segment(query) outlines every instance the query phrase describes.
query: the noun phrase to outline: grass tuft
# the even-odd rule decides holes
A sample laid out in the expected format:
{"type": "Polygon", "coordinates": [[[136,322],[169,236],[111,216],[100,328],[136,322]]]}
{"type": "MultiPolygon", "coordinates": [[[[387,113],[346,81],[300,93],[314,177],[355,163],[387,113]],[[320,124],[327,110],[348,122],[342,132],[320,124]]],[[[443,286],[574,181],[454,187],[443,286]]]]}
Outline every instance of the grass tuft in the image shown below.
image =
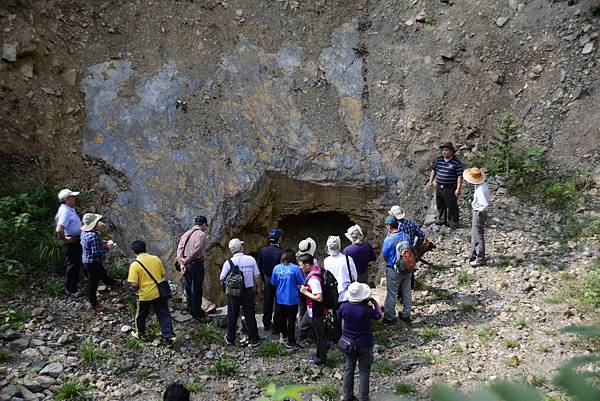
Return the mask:
{"type": "Polygon", "coordinates": [[[260,346],[256,348],[255,353],[257,356],[265,358],[274,358],[286,356],[288,355],[288,351],[280,342],[274,342],[263,342],[260,346]]]}
{"type": "Polygon", "coordinates": [[[82,346],[80,352],[82,359],[88,364],[92,365],[96,365],[106,358],[106,355],[102,349],[88,340],[82,346]]]}
{"type": "Polygon", "coordinates": [[[206,370],[209,374],[221,377],[233,375],[232,374],[236,371],[237,367],[237,362],[232,359],[222,359],[217,361],[211,366],[206,370]]]}
{"type": "Polygon", "coordinates": [[[76,380],[66,380],[58,389],[54,395],[54,400],[59,401],[82,401],[86,399],[86,395],[85,393],[88,388],[88,386],[81,382],[76,380]]]}
{"type": "Polygon", "coordinates": [[[477,326],[474,332],[475,336],[480,340],[485,342],[490,340],[496,334],[493,329],[489,326],[484,324],[485,325],[481,325],[477,326]]]}
{"type": "Polygon", "coordinates": [[[457,284],[460,286],[467,286],[471,285],[474,281],[473,277],[465,271],[461,271],[458,273],[457,280],[457,284]]]}
{"type": "Polygon", "coordinates": [[[400,383],[396,383],[395,388],[395,392],[396,394],[405,395],[411,394],[415,392],[415,390],[414,386],[408,383],[398,382],[400,383]]]}
{"type": "Polygon", "coordinates": [[[208,346],[213,344],[220,345],[223,343],[223,333],[216,327],[212,324],[201,324],[192,336],[192,339],[196,344],[204,346],[208,346]]]}
{"type": "Polygon", "coordinates": [[[383,375],[389,375],[395,372],[395,367],[393,363],[389,361],[384,359],[380,359],[373,364],[373,368],[372,368],[375,373],[383,375]]]}
{"type": "Polygon", "coordinates": [[[427,341],[429,341],[439,336],[440,334],[440,329],[437,327],[430,325],[425,325],[421,328],[420,332],[421,336],[427,341]]]}

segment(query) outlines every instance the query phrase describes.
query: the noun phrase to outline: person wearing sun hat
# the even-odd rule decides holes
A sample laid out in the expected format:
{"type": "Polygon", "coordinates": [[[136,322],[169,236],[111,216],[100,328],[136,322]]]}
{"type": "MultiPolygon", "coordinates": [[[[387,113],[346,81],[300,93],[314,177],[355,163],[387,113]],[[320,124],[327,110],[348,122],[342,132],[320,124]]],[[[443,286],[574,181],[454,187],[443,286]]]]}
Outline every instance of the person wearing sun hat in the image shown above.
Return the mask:
{"type": "Polygon", "coordinates": [[[58,198],[60,202],[60,206],[55,216],[56,226],[56,233],[58,237],[63,243],[63,248],[65,256],[66,274],[64,293],[68,296],[79,299],[78,284],[82,261],[82,251],[80,242],[81,226],[81,221],[75,209],[76,203],[76,197],[81,193],[67,189],[62,189],[58,194],[58,198]]]}
{"type": "Polygon", "coordinates": [[[117,245],[110,241],[103,241],[99,233],[96,229],[103,215],[92,213],[85,213],[82,219],[81,234],[80,240],[82,248],[82,262],[88,274],[87,295],[92,309],[99,313],[105,307],[97,301],[97,290],[100,281],[111,287],[120,285],[120,281],[109,277],[103,265],[106,253],[117,245]]]}
{"type": "Polygon", "coordinates": [[[487,211],[489,204],[489,190],[484,171],[476,167],[472,167],[463,172],[463,179],[475,187],[472,203],[471,202],[472,210],[471,245],[469,254],[467,258],[473,267],[484,265],[486,261],[485,256],[485,249],[484,228],[487,215],[487,211]]]}
{"type": "Polygon", "coordinates": [[[347,229],[345,235],[351,242],[351,244],[345,247],[342,253],[352,258],[355,264],[357,273],[357,281],[363,283],[367,283],[369,274],[368,269],[369,262],[376,261],[376,256],[372,246],[369,242],[363,240],[364,236],[361,227],[358,225],[353,225],[347,229]]]}
{"type": "Polygon", "coordinates": [[[359,395],[358,400],[365,401],[369,400],[369,389],[370,371],[373,361],[373,348],[374,344],[371,320],[382,320],[382,310],[375,300],[370,297],[371,290],[367,284],[355,282],[349,285],[346,295],[347,302],[340,306],[339,313],[343,321],[343,333],[338,345],[341,351],[345,353],[345,362],[343,380],[343,400],[354,400],[354,377],[357,361],[359,366],[359,395]]]}

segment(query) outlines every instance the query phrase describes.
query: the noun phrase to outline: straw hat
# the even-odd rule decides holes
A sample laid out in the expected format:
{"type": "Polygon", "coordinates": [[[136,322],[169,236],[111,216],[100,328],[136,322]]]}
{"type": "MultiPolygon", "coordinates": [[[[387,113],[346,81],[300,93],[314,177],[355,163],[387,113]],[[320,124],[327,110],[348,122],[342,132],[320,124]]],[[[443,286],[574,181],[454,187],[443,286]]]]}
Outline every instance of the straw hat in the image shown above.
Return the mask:
{"type": "Polygon", "coordinates": [[[352,243],[356,243],[360,241],[361,241],[364,236],[361,227],[358,225],[353,225],[347,229],[347,231],[345,234],[346,238],[352,242],[352,243]]]}
{"type": "Polygon", "coordinates": [[[399,220],[404,218],[405,217],[405,213],[401,207],[397,205],[395,205],[391,207],[391,208],[388,212],[389,215],[393,216],[397,219],[399,220]]]}
{"type": "Polygon", "coordinates": [[[83,231],[92,231],[95,227],[98,222],[102,217],[102,215],[93,213],[87,213],[83,215],[81,229],[83,231]]]}
{"type": "Polygon", "coordinates": [[[362,283],[354,282],[349,285],[347,289],[346,298],[349,302],[354,303],[359,303],[369,298],[371,291],[369,285],[362,283]]]}
{"type": "Polygon", "coordinates": [[[298,251],[296,254],[296,256],[307,253],[314,256],[317,247],[316,242],[311,238],[309,237],[304,240],[300,241],[298,245],[298,251]]]}
{"type": "Polygon", "coordinates": [[[463,171],[463,178],[468,182],[472,184],[477,185],[483,183],[485,180],[485,173],[478,168],[476,167],[472,167],[474,168],[470,168],[463,171]]]}

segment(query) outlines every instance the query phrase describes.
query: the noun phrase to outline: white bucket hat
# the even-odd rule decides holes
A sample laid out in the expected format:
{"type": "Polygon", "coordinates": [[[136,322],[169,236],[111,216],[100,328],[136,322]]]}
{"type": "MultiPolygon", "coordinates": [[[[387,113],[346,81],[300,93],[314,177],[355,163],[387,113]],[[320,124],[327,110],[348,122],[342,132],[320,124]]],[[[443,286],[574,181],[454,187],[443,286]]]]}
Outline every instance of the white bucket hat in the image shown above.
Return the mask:
{"type": "Polygon", "coordinates": [[[238,239],[238,238],[234,238],[230,240],[228,246],[229,250],[234,254],[239,252],[244,242],[238,239]]]}
{"type": "Polygon", "coordinates": [[[102,217],[102,215],[98,214],[91,213],[87,213],[83,215],[81,229],[83,231],[92,231],[95,227],[98,222],[102,217]]]}
{"type": "Polygon", "coordinates": [[[326,243],[326,253],[331,256],[334,256],[340,253],[341,245],[341,241],[339,236],[329,236],[326,243]]]}
{"type": "Polygon", "coordinates": [[[388,214],[393,216],[397,219],[399,220],[404,218],[405,217],[405,213],[401,207],[397,205],[395,205],[391,207],[391,208],[388,212],[388,214]]]}
{"type": "Polygon", "coordinates": [[[356,243],[361,241],[362,240],[364,236],[360,226],[359,225],[355,225],[348,228],[346,233],[345,234],[346,238],[348,238],[352,243],[356,243]]]}
{"type": "Polygon", "coordinates": [[[59,201],[62,201],[71,196],[77,196],[81,193],[80,192],[72,191],[69,189],[63,189],[58,193],[58,197],[59,201]]]}
{"type": "Polygon", "coordinates": [[[298,251],[296,254],[296,256],[307,253],[313,256],[314,256],[317,247],[316,242],[311,238],[309,237],[299,242],[298,247],[298,251]]]}
{"type": "Polygon", "coordinates": [[[359,303],[369,298],[371,294],[371,291],[369,285],[362,283],[357,282],[353,282],[348,286],[346,296],[347,301],[354,303],[359,303]]]}

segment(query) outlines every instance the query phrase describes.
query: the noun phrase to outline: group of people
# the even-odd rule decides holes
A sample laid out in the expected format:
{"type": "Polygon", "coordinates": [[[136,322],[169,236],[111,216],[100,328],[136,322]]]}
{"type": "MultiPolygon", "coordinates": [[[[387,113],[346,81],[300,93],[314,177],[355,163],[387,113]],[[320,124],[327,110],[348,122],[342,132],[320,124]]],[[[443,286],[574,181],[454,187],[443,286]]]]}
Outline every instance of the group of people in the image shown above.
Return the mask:
{"type": "MultiPolygon", "coordinates": [[[[409,220],[400,206],[394,205],[383,222],[388,234],[383,241],[381,255],[386,265],[387,292],[383,308],[371,297],[368,283],[370,263],[376,260],[373,246],[366,240],[360,225],[350,226],[345,234],[351,244],[341,250],[340,236],[329,236],[326,242],[326,257],[321,265],[315,257],[317,244],[311,237],[301,240],[296,250],[282,249],[280,245],[284,231],[278,228],[271,229],[267,237],[269,244],[261,249],[256,259],[245,253],[244,242],[237,238],[230,239],[228,246],[232,256],[224,262],[220,275],[221,284],[228,295],[226,345],[236,345],[238,319],[242,311],[249,345],[256,346],[261,342],[255,315],[255,300],[262,289],[263,328],[279,336],[285,347],[295,349],[313,342],[317,352],[307,360],[312,366],[326,363],[327,351],[335,342],[346,355],[344,374],[344,400],[353,399],[354,372],[358,363],[360,378],[360,400],[368,400],[370,367],[372,363],[373,334],[370,320],[381,320],[385,324],[394,324],[397,319],[410,324],[412,297],[411,283],[414,265],[414,250],[425,240],[425,235],[415,220],[409,220]],[[333,322],[333,336],[325,337],[325,320],[329,315],[333,322]],[[243,284],[235,291],[226,291],[237,282],[243,284]],[[396,304],[400,299],[403,309],[397,315],[396,304]]],[[[122,282],[109,277],[103,264],[106,253],[117,246],[114,242],[103,240],[99,231],[101,215],[87,212],[80,221],[75,209],[77,193],[65,188],[58,195],[61,204],[56,215],[57,235],[64,243],[67,270],[65,288],[66,295],[75,298],[80,297],[77,287],[81,265],[86,269],[88,299],[93,310],[100,311],[104,308],[96,299],[99,280],[110,286],[121,286],[122,282]]],[[[452,229],[458,227],[458,198],[464,180],[474,185],[471,251],[466,257],[474,267],[485,263],[484,225],[487,213],[489,193],[484,173],[478,168],[463,169],[451,142],[440,146],[442,154],[435,160],[428,185],[437,184],[436,195],[440,224],[446,224],[452,229]]],[[[132,334],[140,339],[144,336],[146,320],[151,308],[156,313],[164,342],[169,346],[176,341],[168,305],[170,291],[165,286],[165,269],[160,259],[148,253],[144,242],[138,239],[130,245],[136,258],[129,268],[128,283],[137,293],[136,329],[132,334]]],[[[209,320],[202,308],[202,296],[206,255],[208,220],[205,216],[197,216],[192,227],[180,237],[175,268],[183,276],[189,314],[201,324],[209,320]]]]}

